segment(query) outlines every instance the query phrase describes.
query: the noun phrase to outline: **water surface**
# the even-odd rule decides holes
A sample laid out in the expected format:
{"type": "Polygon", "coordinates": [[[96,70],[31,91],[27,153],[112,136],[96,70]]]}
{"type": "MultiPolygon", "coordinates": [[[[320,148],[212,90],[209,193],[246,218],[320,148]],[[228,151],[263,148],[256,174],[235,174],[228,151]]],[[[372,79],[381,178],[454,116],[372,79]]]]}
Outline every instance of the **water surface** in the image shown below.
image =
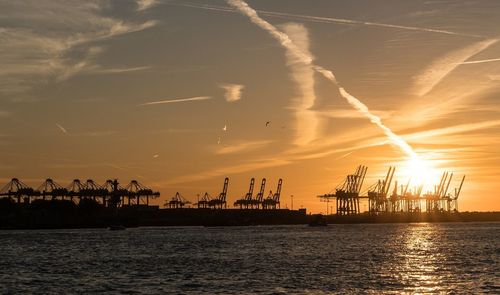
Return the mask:
{"type": "Polygon", "coordinates": [[[243,293],[282,294],[297,293],[423,293],[500,293],[500,223],[437,223],[433,224],[389,224],[333,225],[323,228],[300,226],[216,227],[178,227],[134,228],[123,231],[111,231],[104,229],[15,231],[0,231],[0,293],[92,293],[97,292],[120,293],[243,293]]]}

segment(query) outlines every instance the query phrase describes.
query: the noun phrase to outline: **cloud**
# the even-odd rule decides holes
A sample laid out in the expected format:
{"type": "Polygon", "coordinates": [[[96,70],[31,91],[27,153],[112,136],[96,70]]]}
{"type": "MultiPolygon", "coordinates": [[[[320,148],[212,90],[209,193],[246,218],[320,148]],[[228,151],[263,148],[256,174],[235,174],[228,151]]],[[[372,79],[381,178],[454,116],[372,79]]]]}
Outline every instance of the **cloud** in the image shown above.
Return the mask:
{"type": "Polygon", "coordinates": [[[95,73],[100,74],[116,74],[132,72],[143,71],[150,69],[151,69],[151,66],[140,66],[140,67],[120,68],[104,68],[95,70],[95,73]]]}
{"type": "Polygon", "coordinates": [[[449,74],[457,67],[471,57],[483,51],[492,45],[498,42],[500,40],[495,38],[496,39],[489,39],[480,41],[460,49],[450,52],[434,61],[419,74],[414,77],[414,93],[419,96],[423,96],[427,94],[449,74]]]}
{"type": "MultiPolygon", "coordinates": [[[[366,117],[357,111],[352,109],[323,109],[316,112],[319,116],[327,118],[344,119],[363,119],[366,117]]],[[[370,110],[375,114],[382,119],[389,119],[392,115],[394,111],[380,110],[370,110]]]]}
{"type": "Polygon", "coordinates": [[[99,130],[95,131],[90,131],[81,133],[75,135],[82,136],[97,137],[108,136],[116,134],[116,131],[112,130],[99,130]]]}
{"type": "Polygon", "coordinates": [[[0,59],[2,63],[0,70],[1,92],[12,94],[26,92],[34,86],[52,81],[61,82],[81,72],[102,71],[103,67],[97,64],[96,57],[104,51],[103,47],[95,46],[96,42],[105,40],[118,36],[147,29],[157,24],[157,21],[149,20],[138,23],[112,17],[104,16],[103,10],[110,8],[109,3],[95,0],[85,1],[70,0],[66,1],[8,1],[0,4],[3,26],[0,30],[0,59]]]}
{"type": "Polygon", "coordinates": [[[236,165],[232,165],[229,167],[223,167],[211,170],[208,170],[197,173],[195,175],[191,174],[183,176],[175,177],[167,181],[154,184],[157,185],[169,185],[199,181],[216,177],[242,173],[250,171],[272,167],[287,165],[291,163],[290,161],[281,159],[268,158],[254,161],[249,161],[236,165]]]}
{"type": "Polygon", "coordinates": [[[236,84],[228,84],[222,83],[224,84],[219,84],[219,87],[225,90],[225,92],[224,96],[226,100],[226,101],[231,102],[237,101],[241,99],[242,97],[242,90],[244,89],[244,85],[236,84]]]}
{"type": "Polygon", "coordinates": [[[322,67],[314,64],[312,56],[302,50],[292,41],[288,35],[280,31],[270,23],[259,17],[256,11],[243,1],[239,0],[227,0],[228,3],[250,19],[255,24],[266,31],[278,41],[289,53],[295,55],[296,60],[308,65],[310,65],[314,70],[322,75],[336,86],[337,86],[342,97],[346,99],[349,104],[361,113],[373,123],[380,128],[389,139],[392,144],[396,146],[407,155],[412,158],[418,158],[418,156],[409,144],[396,134],[382,122],[380,118],[372,113],[370,111],[367,106],[345,90],[339,83],[333,73],[333,72],[322,67]]]}
{"type": "Polygon", "coordinates": [[[143,11],[148,9],[152,7],[157,4],[157,0],[137,0],[136,2],[137,6],[137,10],[139,11],[143,11]]]}
{"type": "Polygon", "coordinates": [[[199,101],[212,99],[212,97],[208,96],[197,96],[199,97],[194,97],[178,99],[166,100],[156,101],[140,104],[137,106],[143,106],[160,104],[177,103],[182,102],[195,101],[199,101]]]}
{"type": "Polygon", "coordinates": [[[230,154],[246,152],[254,150],[259,149],[273,142],[272,140],[264,140],[260,141],[241,142],[228,145],[221,148],[217,148],[215,151],[216,154],[221,154],[219,155],[226,154],[230,154]]]}
{"type": "Polygon", "coordinates": [[[416,132],[402,136],[410,140],[421,140],[426,139],[430,137],[436,137],[445,135],[469,132],[498,126],[500,125],[500,120],[491,120],[487,121],[473,123],[461,124],[448,127],[438,128],[430,130],[416,132]]]}
{"type": "MultiPolygon", "coordinates": [[[[303,145],[308,144],[316,139],[318,135],[320,122],[317,113],[310,109],[314,106],[316,99],[314,73],[313,68],[309,65],[303,63],[297,59],[296,55],[287,50],[286,52],[287,64],[290,69],[290,76],[296,84],[296,96],[292,99],[292,103],[290,107],[294,112],[295,120],[295,137],[294,144],[299,145],[303,145]]],[[[308,55],[312,56],[309,50],[310,43],[307,29],[303,25],[294,23],[288,23],[282,26],[283,30],[300,49],[308,55]]]]}

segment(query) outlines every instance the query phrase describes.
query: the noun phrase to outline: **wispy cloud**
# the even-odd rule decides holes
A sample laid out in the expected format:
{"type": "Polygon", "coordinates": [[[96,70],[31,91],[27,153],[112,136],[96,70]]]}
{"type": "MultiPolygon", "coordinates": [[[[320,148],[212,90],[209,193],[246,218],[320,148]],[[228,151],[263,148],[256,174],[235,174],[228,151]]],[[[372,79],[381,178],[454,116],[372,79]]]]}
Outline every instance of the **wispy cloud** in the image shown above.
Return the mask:
{"type": "Polygon", "coordinates": [[[143,106],[161,104],[177,103],[181,102],[198,101],[213,99],[212,98],[211,96],[210,96],[199,96],[195,97],[185,98],[179,99],[165,100],[149,102],[137,105],[139,106],[143,106]]]}
{"type": "Polygon", "coordinates": [[[156,183],[156,185],[172,185],[181,183],[185,183],[194,182],[221,176],[237,174],[272,167],[287,165],[291,163],[290,161],[282,159],[272,158],[250,161],[235,165],[232,165],[228,167],[223,167],[199,172],[194,175],[193,174],[182,176],[175,177],[169,180],[156,183]]]}
{"type": "Polygon", "coordinates": [[[344,89],[337,80],[332,71],[326,69],[313,63],[313,58],[305,52],[300,49],[290,38],[288,35],[280,31],[270,23],[259,17],[256,11],[243,1],[239,0],[227,0],[228,3],[250,19],[255,24],[269,33],[274,38],[289,52],[295,56],[297,60],[307,65],[310,65],[314,70],[322,75],[336,86],[337,86],[342,97],[346,99],[349,104],[361,113],[373,123],[380,128],[389,139],[391,143],[399,148],[407,155],[412,158],[418,158],[418,156],[409,144],[396,134],[382,122],[380,118],[369,111],[368,107],[344,89]]]}
{"type": "Polygon", "coordinates": [[[148,9],[152,7],[157,4],[157,0],[137,0],[136,2],[137,6],[137,10],[139,11],[143,11],[148,9]]]}
{"type": "Polygon", "coordinates": [[[441,82],[441,81],[461,64],[473,56],[483,51],[499,41],[499,39],[489,39],[480,41],[460,49],[451,52],[437,59],[424,69],[421,73],[414,77],[414,93],[419,96],[423,96],[432,91],[435,86],[441,82]]]}
{"type": "Polygon", "coordinates": [[[231,102],[237,101],[241,99],[242,97],[242,92],[244,88],[244,85],[236,84],[221,83],[220,85],[219,83],[219,87],[225,90],[225,92],[224,96],[226,100],[226,101],[231,102]]]}
{"type": "MultiPolygon", "coordinates": [[[[357,111],[352,109],[322,109],[315,112],[320,116],[325,118],[346,119],[358,119],[365,118],[365,116],[357,111]]],[[[393,111],[381,110],[371,110],[373,113],[382,119],[388,119],[392,117],[393,111]]]]}
{"type": "MultiPolygon", "coordinates": [[[[287,50],[286,52],[287,64],[290,69],[290,76],[295,81],[297,90],[296,96],[292,99],[292,103],[290,107],[294,112],[295,120],[295,130],[296,134],[294,144],[299,145],[304,145],[309,143],[316,139],[319,131],[319,126],[320,122],[317,113],[310,109],[314,106],[316,99],[314,75],[314,71],[310,65],[302,63],[294,54],[287,50]]],[[[294,23],[288,23],[282,26],[283,30],[300,49],[308,55],[312,56],[309,50],[310,43],[307,29],[303,25],[294,23]]]]}
{"type": "Polygon", "coordinates": [[[68,133],[66,129],[64,127],[57,123],[54,124],[59,128],[59,129],[62,133],[66,134],[68,133]]]}
{"type": "Polygon", "coordinates": [[[482,63],[495,62],[500,61],[500,58],[496,58],[494,59],[487,59],[481,60],[467,61],[459,63],[462,65],[469,64],[477,64],[482,63]]]}
{"type": "MultiPolygon", "coordinates": [[[[326,23],[346,25],[357,25],[378,27],[396,29],[434,33],[463,36],[476,37],[481,37],[481,36],[470,34],[465,34],[453,31],[430,28],[398,25],[376,22],[362,21],[349,19],[328,17],[322,17],[307,15],[286,13],[260,10],[255,10],[260,14],[265,16],[282,18],[319,23],[326,23]]],[[[195,8],[218,11],[229,12],[235,12],[233,8],[225,6],[209,5],[205,4],[183,3],[175,3],[175,5],[195,8]]]]}
{"type": "Polygon", "coordinates": [[[408,140],[421,140],[433,137],[443,136],[444,135],[457,134],[469,132],[493,127],[500,126],[500,120],[490,120],[488,121],[480,122],[463,124],[455,125],[447,127],[439,128],[411,133],[403,136],[405,138],[408,140]]]}
{"type": "Polygon", "coordinates": [[[83,132],[75,135],[81,136],[98,137],[106,136],[110,136],[116,134],[116,131],[112,130],[98,130],[94,131],[91,131],[83,132]]]}
{"type": "Polygon", "coordinates": [[[267,145],[268,145],[274,141],[270,140],[262,140],[260,141],[248,141],[244,142],[230,143],[225,146],[220,148],[218,146],[215,151],[216,154],[232,154],[246,152],[256,150],[262,148],[267,145]]]}
{"type": "Polygon", "coordinates": [[[140,67],[120,68],[105,68],[97,69],[96,68],[95,73],[100,74],[98,73],[105,74],[116,74],[132,72],[143,71],[150,69],[151,69],[151,66],[140,66],[140,67]]]}
{"type": "Polygon", "coordinates": [[[10,94],[24,92],[41,83],[46,83],[52,79],[61,82],[83,71],[102,70],[102,66],[97,64],[95,57],[102,53],[103,49],[95,46],[95,42],[102,41],[124,34],[141,31],[156,25],[157,21],[149,20],[141,23],[129,22],[124,20],[103,15],[104,8],[110,8],[109,3],[98,1],[36,1],[11,1],[3,3],[1,7],[4,27],[0,31],[0,59],[2,63],[0,70],[0,79],[2,83],[1,92],[10,94]]]}
{"type": "Polygon", "coordinates": [[[263,157],[256,160],[244,161],[237,164],[233,164],[203,171],[194,174],[192,173],[187,175],[175,177],[167,181],[163,181],[156,184],[161,185],[176,185],[182,183],[187,183],[199,181],[216,177],[242,173],[267,168],[288,165],[298,161],[322,158],[330,155],[343,153],[343,155],[338,158],[346,157],[354,151],[381,145],[386,143],[376,138],[366,140],[364,141],[359,141],[344,148],[332,148],[325,145],[316,146],[312,149],[316,152],[309,151],[305,152],[303,147],[299,147],[294,151],[290,150],[277,156],[263,157]]]}

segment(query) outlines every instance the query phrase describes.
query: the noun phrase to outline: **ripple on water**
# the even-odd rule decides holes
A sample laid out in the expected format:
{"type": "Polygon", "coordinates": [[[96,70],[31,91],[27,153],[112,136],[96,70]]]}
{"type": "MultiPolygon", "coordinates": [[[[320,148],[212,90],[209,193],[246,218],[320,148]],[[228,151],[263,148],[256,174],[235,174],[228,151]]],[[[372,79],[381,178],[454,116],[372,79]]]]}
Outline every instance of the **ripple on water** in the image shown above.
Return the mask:
{"type": "Polygon", "coordinates": [[[254,293],[275,294],[306,293],[319,294],[342,293],[445,293],[449,292],[472,293],[496,293],[500,292],[499,279],[500,223],[459,223],[455,224],[390,224],[334,225],[321,229],[298,226],[276,226],[213,228],[192,227],[180,228],[137,228],[119,232],[112,232],[102,229],[80,230],[0,231],[0,252],[2,256],[0,268],[0,293],[95,293],[99,292],[127,294],[170,293],[254,293]]]}

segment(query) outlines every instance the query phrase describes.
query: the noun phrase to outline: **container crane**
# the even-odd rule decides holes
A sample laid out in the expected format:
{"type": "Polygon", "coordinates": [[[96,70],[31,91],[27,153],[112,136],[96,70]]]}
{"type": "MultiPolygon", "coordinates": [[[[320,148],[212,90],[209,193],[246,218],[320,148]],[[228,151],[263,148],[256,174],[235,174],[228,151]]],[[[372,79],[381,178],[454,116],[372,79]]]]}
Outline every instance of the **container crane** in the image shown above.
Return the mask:
{"type": "Polygon", "coordinates": [[[229,178],[227,176],[224,181],[223,187],[222,191],[217,198],[209,200],[208,203],[208,207],[216,209],[222,209],[227,207],[227,203],[226,200],[229,182],[229,178]]]}
{"type": "Polygon", "coordinates": [[[368,167],[359,165],[354,174],[347,175],[346,179],[344,181],[341,185],[336,187],[334,193],[330,193],[318,196],[323,199],[327,199],[336,198],[336,211],[338,215],[343,215],[360,214],[360,204],[359,200],[362,198],[359,194],[361,188],[365,178],[368,167]]]}
{"type": "Polygon", "coordinates": [[[282,187],[282,180],[281,177],[278,181],[276,192],[273,194],[271,190],[267,198],[263,200],[262,204],[262,208],[265,209],[275,209],[280,208],[280,198],[282,187]]]}
{"type": "Polygon", "coordinates": [[[177,192],[173,198],[169,201],[165,203],[165,206],[169,208],[174,209],[182,208],[186,205],[192,203],[187,200],[178,192],[177,192]]]}
{"type": "Polygon", "coordinates": [[[253,197],[253,192],[255,183],[255,179],[253,178],[251,178],[248,192],[240,199],[234,202],[234,207],[239,206],[242,210],[244,206],[246,210],[247,209],[248,209],[252,201],[253,197]]]}

